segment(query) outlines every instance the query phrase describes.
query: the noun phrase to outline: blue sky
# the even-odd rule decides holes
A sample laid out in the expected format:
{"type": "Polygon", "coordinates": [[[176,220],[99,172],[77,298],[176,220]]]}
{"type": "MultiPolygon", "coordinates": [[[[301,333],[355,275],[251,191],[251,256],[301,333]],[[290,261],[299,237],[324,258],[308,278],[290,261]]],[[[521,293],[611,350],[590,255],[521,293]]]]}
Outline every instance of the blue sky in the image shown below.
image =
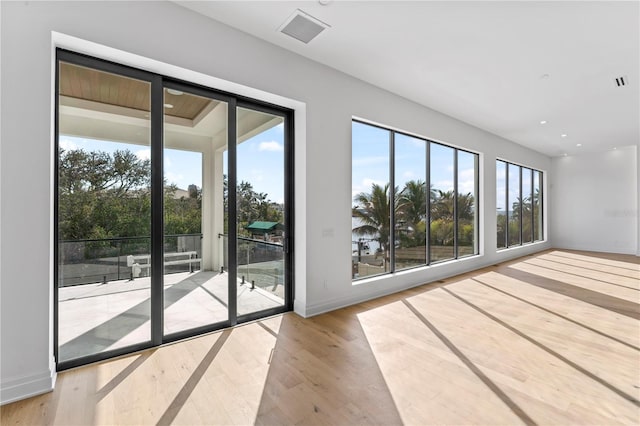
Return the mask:
{"type": "MultiPolygon", "coordinates": [[[[506,179],[506,167],[504,162],[497,161],[496,176],[497,185],[496,189],[497,203],[497,211],[505,211],[506,179]]],[[[519,196],[520,181],[519,174],[519,166],[511,164],[509,164],[509,196],[508,204],[510,208],[519,196]]],[[[539,188],[539,173],[528,168],[522,167],[522,199],[531,197],[531,190],[532,178],[534,181],[534,191],[539,188]]]]}
{"type": "MultiPolygon", "coordinates": [[[[372,183],[383,185],[389,181],[389,131],[354,121],[352,129],[352,197],[361,192],[370,192],[372,183]]],[[[395,185],[401,189],[407,181],[414,180],[426,181],[426,144],[424,140],[405,135],[397,134],[395,140],[396,149],[395,156],[395,185]]],[[[431,144],[431,183],[434,189],[445,191],[453,190],[454,180],[454,149],[438,144],[431,144]]],[[[459,175],[458,182],[460,193],[474,192],[474,155],[460,151],[458,162],[459,175]]]]}
{"type": "Polygon", "coordinates": [[[237,150],[237,182],[245,181],[250,182],[256,192],[263,192],[269,194],[268,198],[275,202],[284,203],[284,125],[280,124],[238,145],[237,150]]]}
{"type": "MultiPolygon", "coordinates": [[[[237,148],[238,166],[238,182],[243,180],[251,183],[255,191],[267,193],[270,200],[277,202],[284,202],[284,134],[282,125],[278,125],[241,143],[237,148]]],[[[171,149],[165,149],[164,158],[164,172],[168,182],[176,184],[180,188],[186,190],[190,184],[195,184],[202,189],[202,153],[171,149]]],[[[60,140],[60,146],[64,149],[82,149],[86,151],[102,151],[110,153],[127,149],[133,152],[141,159],[146,159],[150,157],[150,148],[147,146],[61,135],[60,140]]],[[[228,172],[224,164],[224,173],[228,172]]]]}

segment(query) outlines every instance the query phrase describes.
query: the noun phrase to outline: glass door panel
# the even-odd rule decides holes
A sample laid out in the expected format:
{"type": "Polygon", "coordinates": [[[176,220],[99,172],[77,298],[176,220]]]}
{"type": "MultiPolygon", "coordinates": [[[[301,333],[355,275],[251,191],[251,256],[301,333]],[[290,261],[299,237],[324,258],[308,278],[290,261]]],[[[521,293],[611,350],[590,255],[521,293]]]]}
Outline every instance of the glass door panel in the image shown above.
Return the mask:
{"type": "Polygon", "coordinates": [[[151,341],[150,316],[150,244],[151,222],[150,104],[151,86],[149,82],[60,61],[58,72],[58,126],[57,181],[58,249],[57,268],[58,362],[64,362],[151,341]]]}
{"type": "Polygon", "coordinates": [[[237,314],[240,316],[284,306],[286,281],[285,244],[287,224],[285,218],[285,125],[283,116],[276,115],[238,107],[237,112],[237,149],[236,153],[237,185],[236,192],[237,222],[237,314]]]}
{"type": "Polygon", "coordinates": [[[225,102],[165,87],[164,92],[164,149],[163,153],[164,171],[164,335],[227,321],[229,317],[228,306],[228,274],[225,265],[227,245],[221,242],[226,239],[225,218],[226,171],[224,166],[227,148],[227,133],[228,106],[225,102]]]}

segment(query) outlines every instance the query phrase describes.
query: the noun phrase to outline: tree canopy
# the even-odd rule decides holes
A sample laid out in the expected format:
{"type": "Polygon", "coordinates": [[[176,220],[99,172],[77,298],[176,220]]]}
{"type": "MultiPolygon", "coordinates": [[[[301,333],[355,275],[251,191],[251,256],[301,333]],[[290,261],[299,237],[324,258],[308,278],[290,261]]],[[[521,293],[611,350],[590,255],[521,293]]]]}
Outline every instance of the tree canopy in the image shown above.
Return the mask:
{"type": "MultiPolygon", "coordinates": [[[[424,246],[426,242],[427,198],[429,196],[431,245],[450,246],[454,245],[454,216],[457,215],[459,224],[458,237],[459,245],[472,245],[474,236],[475,198],[472,193],[454,195],[454,191],[443,191],[430,188],[428,194],[425,181],[413,180],[407,182],[402,190],[395,188],[395,202],[394,211],[397,227],[396,244],[400,247],[413,247],[424,246]],[[457,204],[454,210],[454,201],[457,197],[457,204]]],[[[358,218],[362,224],[352,229],[355,235],[370,236],[378,242],[387,259],[390,246],[390,197],[388,184],[383,186],[373,183],[370,191],[357,194],[354,198],[355,205],[352,210],[352,216],[358,218]]]]}
{"type": "MultiPolygon", "coordinates": [[[[142,236],[149,236],[151,231],[151,163],[149,159],[141,159],[129,150],[118,150],[111,153],[102,151],[68,150],[60,149],[58,169],[59,225],[59,239],[64,240],[97,239],[142,236]]],[[[176,196],[179,189],[176,185],[164,182],[164,226],[166,235],[187,234],[197,234],[202,232],[202,189],[195,185],[189,185],[186,196],[176,196]]],[[[270,200],[268,194],[255,191],[250,183],[241,181],[237,186],[239,233],[244,233],[244,228],[256,220],[283,222],[283,210],[281,205],[270,200]]],[[[224,208],[228,212],[228,181],[224,175],[224,208]]]]}

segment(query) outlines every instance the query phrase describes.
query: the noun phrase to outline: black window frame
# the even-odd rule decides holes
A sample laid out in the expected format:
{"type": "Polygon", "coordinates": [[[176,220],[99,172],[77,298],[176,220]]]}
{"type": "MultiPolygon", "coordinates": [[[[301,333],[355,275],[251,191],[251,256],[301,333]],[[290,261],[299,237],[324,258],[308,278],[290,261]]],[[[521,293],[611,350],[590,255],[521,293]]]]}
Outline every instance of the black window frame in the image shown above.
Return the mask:
{"type": "Polygon", "coordinates": [[[352,273],[352,284],[370,278],[393,274],[402,270],[402,272],[448,262],[454,262],[476,256],[480,254],[479,238],[480,234],[479,226],[480,220],[479,160],[480,154],[467,149],[460,148],[438,141],[433,140],[413,134],[370,122],[362,119],[352,118],[352,138],[353,136],[353,123],[365,125],[380,129],[389,132],[389,206],[390,210],[389,237],[390,244],[389,251],[389,270],[381,273],[354,278],[352,273]],[[401,135],[426,142],[426,153],[425,182],[427,191],[426,206],[426,241],[425,245],[426,255],[426,263],[396,269],[395,249],[396,233],[395,212],[395,174],[396,170],[395,153],[395,141],[396,135],[401,135]],[[433,143],[452,149],[454,166],[453,174],[454,180],[454,221],[453,225],[454,235],[454,257],[435,261],[431,259],[430,241],[431,213],[431,198],[430,194],[431,174],[431,147],[433,143]],[[458,244],[459,220],[457,212],[459,170],[458,169],[458,152],[468,153],[474,156],[474,238],[473,253],[460,256],[458,244]]]}
{"type": "MultiPolygon", "coordinates": [[[[295,266],[294,161],[294,110],[278,105],[199,84],[61,48],[56,48],[55,55],[54,98],[54,181],[53,226],[55,238],[52,251],[54,256],[53,269],[54,303],[53,310],[54,356],[57,372],[155,347],[214,331],[293,310],[295,291],[295,266]],[[285,259],[285,280],[284,305],[242,315],[237,314],[237,302],[235,286],[230,285],[229,298],[228,320],[164,335],[163,279],[164,275],[163,249],[164,231],[163,179],[164,125],[163,90],[168,87],[186,87],[191,92],[210,98],[227,102],[229,110],[228,119],[228,139],[235,142],[228,144],[229,164],[236,159],[236,110],[240,107],[280,116],[285,119],[284,133],[285,149],[284,153],[285,181],[285,220],[288,230],[283,247],[285,259]],[[120,348],[98,352],[62,361],[59,358],[58,318],[59,302],[58,288],[59,274],[59,148],[60,77],[59,66],[61,62],[68,63],[139,80],[150,83],[151,99],[150,104],[151,194],[152,211],[151,216],[151,282],[150,339],[120,348]]],[[[237,247],[237,236],[235,230],[237,222],[237,211],[235,207],[229,209],[229,247],[237,247]]],[[[237,272],[236,250],[229,250],[229,283],[237,272]]],[[[236,168],[229,166],[229,187],[235,187],[236,168]]],[[[235,206],[236,191],[229,191],[229,206],[235,206]]]]}
{"type": "MultiPolygon", "coordinates": [[[[498,246],[499,241],[496,241],[496,250],[499,251],[529,245],[540,242],[545,241],[544,224],[544,193],[543,189],[544,179],[544,172],[535,168],[529,166],[525,166],[499,158],[496,158],[496,172],[498,163],[503,163],[505,166],[505,213],[506,217],[504,235],[504,246],[498,246]],[[509,170],[510,166],[518,167],[519,182],[518,195],[517,199],[520,199],[519,226],[519,244],[509,244],[509,170]],[[522,213],[524,201],[522,198],[523,190],[523,172],[525,169],[531,171],[531,184],[529,189],[531,196],[531,228],[532,240],[523,242],[523,234],[524,222],[522,213]],[[537,171],[539,178],[539,195],[538,195],[540,222],[540,234],[541,238],[537,239],[534,203],[533,198],[535,194],[535,177],[537,171]]],[[[496,190],[496,202],[498,201],[496,190]]],[[[497,177],[496,179],[496,189],[497,187],[497,177]]],[[[497,225],[496,227],[496,237],[497,235],[497,225]]]]}

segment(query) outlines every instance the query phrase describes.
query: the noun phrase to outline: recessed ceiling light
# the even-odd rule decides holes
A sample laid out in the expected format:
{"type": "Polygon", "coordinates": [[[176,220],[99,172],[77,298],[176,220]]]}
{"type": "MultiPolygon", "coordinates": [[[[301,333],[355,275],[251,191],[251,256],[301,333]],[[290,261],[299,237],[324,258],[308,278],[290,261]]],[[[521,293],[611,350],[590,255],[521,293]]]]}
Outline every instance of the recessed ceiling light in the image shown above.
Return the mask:
{"type": "Polygon", "coordinates": [[[563,153],[563,156],[567,157],[565,156],[569,155],[567,153],[563,153]]]}
{"type": "Polygon", "coordinates": [[[317,2],[321,5],[325,6],[330,4],[334,0],[320,0],[317,2]]]}
{"type": "Polygon", "coordinates": [[[551,76],[550,75],[545,73],[546,74],[541,75],[541,77],[539,78],[543,79],[547,79],[551,76]]]}
{"type": "Polygon", "coordinates": [[[569,135],[565,134],[561,134],[562,139],[563,138],[565,138],[569,135]]]}
{"type": "Polygon", "coordinates": [[[540,123],[542,125],[547,124],[547,121],[545,120],[541,120],[540,123]]]}
{"type": "Polygon", "coordinates": [[[164,105],[165,108],[169,108],[170,109],[174,107],[172,104],[166,103],[164,105]]]}
{"type": "Polygon", "coordinates": [[[183,95],[183,92],[178,90],[172,89],[167,89],[167,92],[170,94],[178,96],[183,95]]]}
{"type": "Polygon", "coordinates": [[[617,147],[613,147],[613,150],[617,150],[617,147]]]}
{"type": "Polygon", "coordinates": [[[582,145],[583,144],[579,143],[575,145],[578,147],[581,147],[582,145]]]}

